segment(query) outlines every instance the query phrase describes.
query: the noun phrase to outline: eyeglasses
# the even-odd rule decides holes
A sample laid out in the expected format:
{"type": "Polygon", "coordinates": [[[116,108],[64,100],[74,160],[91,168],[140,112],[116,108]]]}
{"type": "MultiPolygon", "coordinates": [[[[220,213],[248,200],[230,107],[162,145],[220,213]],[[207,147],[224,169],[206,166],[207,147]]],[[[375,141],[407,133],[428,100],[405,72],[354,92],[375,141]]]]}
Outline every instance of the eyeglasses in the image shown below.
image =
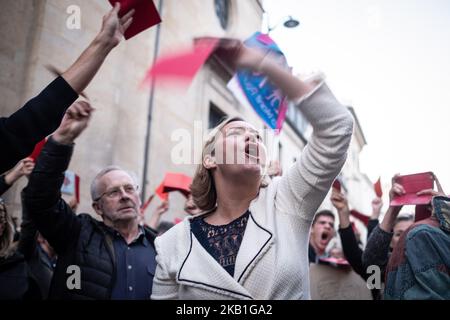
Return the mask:
{"type": "Polygon", "coordinates": [[[122,194],[122,189],[125,194],[129,195],[133,195],[137,193],[138,191],[139,186],[138,185],[126,184],[126,185],[115,187],[111,189],[106,191],[99,196],[99,197],[93,200],[96,201],[100,200],[103,196],[105,196],[110,199],[119,198],[122,194]]]}

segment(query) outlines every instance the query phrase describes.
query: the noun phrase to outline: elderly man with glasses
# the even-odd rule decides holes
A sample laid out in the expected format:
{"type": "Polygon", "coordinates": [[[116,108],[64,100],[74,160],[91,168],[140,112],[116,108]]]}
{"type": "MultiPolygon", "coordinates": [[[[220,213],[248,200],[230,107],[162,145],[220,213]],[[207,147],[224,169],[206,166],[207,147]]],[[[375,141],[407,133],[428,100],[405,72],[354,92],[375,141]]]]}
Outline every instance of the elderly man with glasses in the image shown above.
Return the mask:
{"type": "Polygon", "coordinates": [[[64,179],[64,172],[68,167],[73,150],[75,140],[87,126],[93,109],[87,102],[77,102],[69,108],[59,128],[49,139],[37,160],[35,168],[30,177],[28,186],[24,191],[24,205],[38,229],[53,247],[58,255],[58,260],[49,296],[55,299],[149,299],[151,295],[153,278],[156,266],[154,245],[155,233],[151,230],[138,224],[140,201],[137,184],[132,175],[116,166],[107,167],[97,174],[91,185],[92,206],[103,221],[99,221],[87,214],[75,215],[68,204],[61,197],[60,189],[64,179]]]}

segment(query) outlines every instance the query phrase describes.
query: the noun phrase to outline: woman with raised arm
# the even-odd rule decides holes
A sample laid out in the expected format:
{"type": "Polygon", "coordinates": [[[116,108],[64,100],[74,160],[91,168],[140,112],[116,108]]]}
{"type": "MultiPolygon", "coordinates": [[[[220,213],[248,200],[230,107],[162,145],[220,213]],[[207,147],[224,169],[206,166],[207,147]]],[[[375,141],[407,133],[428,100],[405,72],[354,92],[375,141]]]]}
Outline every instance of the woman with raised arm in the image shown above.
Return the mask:
{"type": "Polygon", "coordinates": [[[238,68],[246,68],[266,75],[302,112],[313,127],[314,133],[307,145],[301,152],[300,160],[281,177],[276,177],[269,183],[265,180],[266,149],[256,129],[249,123],[239,118],[229,118],[213,130],[203,148],[202,161],[195,174],[191,188],[195,203],[205,213],[192,217],[188,217],[156,240],[157,267],[153,285],[152,299],[309,299],[308,242],[310,228],[314,214],[326,195],[333,181],[343,166],[352,133],[353,120],[349,112],[335,98],[323,81],[303,82],[281,67],[270,56],[237,42],[231,48],[234,65],[238,68]]]}

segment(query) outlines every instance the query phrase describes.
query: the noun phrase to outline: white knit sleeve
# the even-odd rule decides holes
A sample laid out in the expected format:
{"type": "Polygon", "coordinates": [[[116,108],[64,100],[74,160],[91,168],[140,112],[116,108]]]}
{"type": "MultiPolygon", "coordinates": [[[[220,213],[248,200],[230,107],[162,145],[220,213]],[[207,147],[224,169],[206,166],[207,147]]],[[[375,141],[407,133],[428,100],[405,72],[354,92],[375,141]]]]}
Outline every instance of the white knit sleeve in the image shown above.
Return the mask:
{"type": "Polygon", "coordinates": [[[297,106],[313,128],[313,133],[305,148],[302,150],[300,159],[279,181],[275,204],[278,211],[288,214],[298,215],[310,222],[327,193],[333,181],[344,165],[353,130],[353,119],[349,111],[338,102],[326,84],[322,80],[314,90],[297,101],[297,106]]]}

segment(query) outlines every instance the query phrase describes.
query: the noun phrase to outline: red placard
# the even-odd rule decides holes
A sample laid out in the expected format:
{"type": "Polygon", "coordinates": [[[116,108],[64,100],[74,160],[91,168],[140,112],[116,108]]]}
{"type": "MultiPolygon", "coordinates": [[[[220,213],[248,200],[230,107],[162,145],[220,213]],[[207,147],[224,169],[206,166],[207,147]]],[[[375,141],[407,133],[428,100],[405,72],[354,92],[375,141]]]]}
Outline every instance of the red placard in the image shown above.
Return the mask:
{"type": "Polygon", "coordinates": [[[75,175],[75,194],[76,200],[79,205],[80,202],[80,177],[77,175],[75,175]]]}
{"type": "Polygon", "coordinates": [[[159,196],[161,200],[168,200],[168,193],[164,192],[164,180],[157,188],[155,191],[155,194],[159,196]]]}
{"type": "Polygon", "coordinates": [[[166,174],[164,181],[164,192],[180,191],[184,196],[188,197],[190,193],[190,186],[192,182],[192,178],[186,175],[179,173],[169,173],[171,172],[167,173],[166,174]]]}
{"type": "Polygon", "coordinates": [[[336,189],[339,192],[341,192],[341,184],[339,180],[337,179],[335,180],[334,181],[332,185],[332,188],[336,189]]]}
{"type": "Polygon", "coordinates": [[[416,193],[422,190],[429,189],[433,189],[434,183],[434,176],[432,172],[425,172],[421,173],[401,176],[396,177],[395,182],[403,186],[405,190],[405,194],[403,195],[394,197],[390,203],[390,205],[394,206],[409,205],[421,205],[430,203],[433,195],[422,195],[418,196],[416,193]]]}
{"type": "Polygon", "coordinates": [[[157,10],[152,0],[109,0],[109,1],[113,7],[117,1],[121,6],[118,16],[121,17],[127,13],[132,9],[135,9],[135,12],[133,16],[133,20],[131,24],[125,32],[124,36],[127,40],[131,38],[145,30],[161,22],[161,19],[157,10]]]}
{"type": "Polygon", "coordinates": [[[39,142],[35,145],[35,147],[33,151],[29,157],[30,158],[32,158],[35,163],[44,146],[47,140],[47,138],[45,138],[39,142]]]}
{"type": "Polygon", "coordinates": [[[380,177],[374,185],[374,190],[376,194],[377,197],[381,198],[383,194],[381,186],[381,179],[380,177]]]}
{"type": "Polygon", "coordinates": [[[188,197],[190,193],[190,186],[192,182],[192,178],[186,175],[179,173],[173,173],[169,172],[165,175],[164,179],[155,191],[156,194],[163,200],[168,200],[168,192],[179,191],[186,197],[188,197]]]}

